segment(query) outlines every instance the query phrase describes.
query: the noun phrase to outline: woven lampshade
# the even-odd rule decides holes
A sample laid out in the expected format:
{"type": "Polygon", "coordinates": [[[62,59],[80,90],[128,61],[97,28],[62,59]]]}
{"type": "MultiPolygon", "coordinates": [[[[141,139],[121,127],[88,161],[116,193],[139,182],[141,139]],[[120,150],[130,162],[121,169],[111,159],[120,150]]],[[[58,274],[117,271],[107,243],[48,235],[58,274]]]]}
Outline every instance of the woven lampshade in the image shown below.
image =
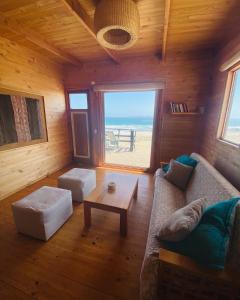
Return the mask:
{"type": "Polygon", "coordinates": [[[140,19],[138,9],[136,3],[131,0],[101,0],[97,6],[95,12],[94,20],[96,33],[98,41],[105,47],[116,50],[121,50],[126,49],[130,47],[137,41],[139,33],[140,23],[140,19]]]}

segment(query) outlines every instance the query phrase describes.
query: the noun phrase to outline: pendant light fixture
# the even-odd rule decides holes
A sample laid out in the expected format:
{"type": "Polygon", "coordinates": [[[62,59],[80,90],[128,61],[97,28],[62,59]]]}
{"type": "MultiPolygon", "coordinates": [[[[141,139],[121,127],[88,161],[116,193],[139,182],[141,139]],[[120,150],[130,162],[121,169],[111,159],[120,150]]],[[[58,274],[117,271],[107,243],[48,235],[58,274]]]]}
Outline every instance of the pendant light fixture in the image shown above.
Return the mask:
{"type": "Polygon", "coordinates": [[[104,47],[116,50],[123,50],[131,47],[137,40],[139,36],[140,18],[138,8],[135,2],[131,0],[101,0],[97,6],[95,12],[94,21],[97,39],[104,47]]]}

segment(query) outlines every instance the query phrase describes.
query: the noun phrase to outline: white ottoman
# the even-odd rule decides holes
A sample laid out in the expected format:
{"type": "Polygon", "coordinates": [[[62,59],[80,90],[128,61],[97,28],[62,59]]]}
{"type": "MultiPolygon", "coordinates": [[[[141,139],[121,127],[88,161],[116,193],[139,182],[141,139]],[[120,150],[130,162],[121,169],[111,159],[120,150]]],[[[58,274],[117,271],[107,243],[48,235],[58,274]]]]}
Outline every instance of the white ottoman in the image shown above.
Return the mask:
{"type": "Polygon", "coordinates": [[[66,190],[61,189],[52,187],[45,186],[30,194],[24,198],[12,204],[12,209],[15,222],[18,231],[24,234],[29,235],[35,238],[47,241],[66,221],[73,213],[71,192],[66,190]]]}
{"type": "Polygon", "coordinates": [[[58,178],[58,187],[72,191],[72,197],[73,201],[82,202],[87,195],[94,189],[96,188],[96,171],[94,170],[82,169],[78,168],[74,168],[62,175],[58,178]]]}

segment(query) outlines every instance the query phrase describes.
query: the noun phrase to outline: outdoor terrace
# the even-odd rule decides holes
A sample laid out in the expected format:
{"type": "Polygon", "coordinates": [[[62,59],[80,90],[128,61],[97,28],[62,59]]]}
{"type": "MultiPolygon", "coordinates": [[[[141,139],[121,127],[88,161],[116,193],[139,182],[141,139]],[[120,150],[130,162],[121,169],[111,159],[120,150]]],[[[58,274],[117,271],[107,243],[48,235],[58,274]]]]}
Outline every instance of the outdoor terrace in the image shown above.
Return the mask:
{"type": "Polygon", "coordinates": [[[106,127],[105,132],[105,162],[110,164],[125,165],[136,167],[148,168],[150,164],[151,147],[152,137],[152,131],[143,131],[139,130],[131,129],[110,128],[106,127]]]}

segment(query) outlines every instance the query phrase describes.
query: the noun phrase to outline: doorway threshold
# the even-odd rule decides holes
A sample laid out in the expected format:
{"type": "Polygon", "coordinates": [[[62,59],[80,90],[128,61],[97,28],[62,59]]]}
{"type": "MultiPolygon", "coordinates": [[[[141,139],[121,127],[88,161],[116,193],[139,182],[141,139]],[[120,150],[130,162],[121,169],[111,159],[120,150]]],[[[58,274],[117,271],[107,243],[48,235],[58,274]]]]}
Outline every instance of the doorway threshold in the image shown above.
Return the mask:
{"type": "Polygon", "coordinates": [[[112,164],[108,163],[104,163],[98,168],[102,168],[112,170],[128,172],[141,173],[148,173],[149,171],[149,169],[147,168],[131,166],[124,165],[112,164]]]}

